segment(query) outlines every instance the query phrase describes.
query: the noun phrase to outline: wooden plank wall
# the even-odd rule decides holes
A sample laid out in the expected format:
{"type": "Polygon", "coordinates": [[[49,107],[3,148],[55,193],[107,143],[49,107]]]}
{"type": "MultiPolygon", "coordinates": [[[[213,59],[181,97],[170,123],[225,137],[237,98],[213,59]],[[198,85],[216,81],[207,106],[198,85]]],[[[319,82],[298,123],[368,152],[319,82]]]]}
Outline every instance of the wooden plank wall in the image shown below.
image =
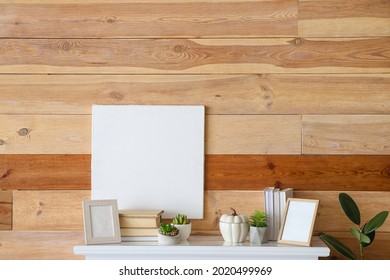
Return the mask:
{"type": "MultiPolygon", "coordinates": [[[[206,115],[205,219],[194,221],[194,233],[217,234],[219,215],[234,206],[244,214],[263,207],[262,190],[271,185],[295,188],[295,197],[320,199],[319,215],[315,227],[315,233],[324,232],[333,233],[357,249],[348,231],[351,224],[343,215],[337,200],[338,192],[345,191],[355,198],[363,214],[363,219],[368,219],[381,210],[390,210],[390,1],[377,0],[156,0],[2,0],[0,6],[0,259],[77,259],[72,253],[72,246],[83,243],[81,201],[90,198],[90,133],[92,104],[205,104],[206,115]]],[[[375,243],[366,250],[370,259],[390,259],[390,219],[380,228],[375,243]]],[[[331,258],[341,257],[333,252],[331,258]]]]}

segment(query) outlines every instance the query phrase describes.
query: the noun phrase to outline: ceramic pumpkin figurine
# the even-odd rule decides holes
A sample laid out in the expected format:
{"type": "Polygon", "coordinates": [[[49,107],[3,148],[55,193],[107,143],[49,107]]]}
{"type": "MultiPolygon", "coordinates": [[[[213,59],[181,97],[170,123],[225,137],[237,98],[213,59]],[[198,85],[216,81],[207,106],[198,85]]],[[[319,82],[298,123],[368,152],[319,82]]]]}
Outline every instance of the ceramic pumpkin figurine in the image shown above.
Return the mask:
{"type": "Polygon", "coordinates": [[[237,243],[243,242],[246,239],[249,229],[248,217],[244,215],[238,215],[234,208],[230,209],[234,212],[230,214],[223,214],[220,219],[219,225],[221,233],[223,237],[226,242],[237,243]]]}

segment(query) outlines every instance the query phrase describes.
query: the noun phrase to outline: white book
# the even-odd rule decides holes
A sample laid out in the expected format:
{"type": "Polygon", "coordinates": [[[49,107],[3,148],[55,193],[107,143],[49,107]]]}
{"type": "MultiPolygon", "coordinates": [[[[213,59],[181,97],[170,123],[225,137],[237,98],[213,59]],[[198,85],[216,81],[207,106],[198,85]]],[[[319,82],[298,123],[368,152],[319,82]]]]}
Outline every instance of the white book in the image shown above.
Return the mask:
{"type": "Polygon", "coordinates": [[[273,187],[268,187],[264,189],[264,206],[265,212],[267,216],[268,220],[268,226],[267,231],[268,229],[268,237],[273,236],[274,229],[273,209],[273,192],[275,188],[273,187]]]}
{"type": "Polygon", "coordinates": [[[289,198],[293,198],[293,188],[287,188],[280,191],[280,211],[279,209],[280,215],[280,220],[282,223],[283,219],[286,206],[287,199],[289,198]]]}
{"type": "Polygon", "coordinates": [[[280,192],[279,188],[275,188],[273,194],[273,211],[274,229],[273,234],[270,239],[271,240],[277,240],[280,226],[280,192]]]}

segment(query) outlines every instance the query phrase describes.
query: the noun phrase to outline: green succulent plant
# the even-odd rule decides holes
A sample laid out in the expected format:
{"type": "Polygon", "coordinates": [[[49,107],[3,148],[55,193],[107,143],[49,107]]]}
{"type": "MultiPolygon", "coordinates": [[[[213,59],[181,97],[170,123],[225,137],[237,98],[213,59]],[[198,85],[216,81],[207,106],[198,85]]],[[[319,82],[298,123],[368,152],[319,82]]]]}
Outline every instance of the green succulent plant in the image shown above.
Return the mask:
{"type": "Polygon", "coordinates": [[[175,218],[174,216],[172,223],[175,224],[181,225],[188,224],[191,222],[189,221],[191,220],[187,219],[187,215],[181,214],[177,214],[175,218]]]}
{"type": "Polygon", "coordinates": [[[160,228],[159,230],[161,234],[169,236],[174,236],[178,235],[179,231],[173,224],[169,224],[161,223],[160,228]]]}
{"type": "MultiPolygon", "coordinates": [[[[352,235],[357,239],[359,245],[360,251],[360,259],[364,259],[364,249],[368,246],[374,241],[375,235],[375,230],[379,228],[385,221],[388,215],[389,211],[383,211],[379,213],[367,222],[362,225],[361,222],[360,211],[357,205],[353,199],[349,195],[345,193],[339,193],[339,201],[343,210],[346,215],[352,222],[358,226],[358,228],[350,228],[349,230],[352,235]]],[[[323,233],[319,235],[321,239],[335,250],[345,257],[349,259],[355,260],[357,257],[350,248],[336,238],[327,234],[323,233]]]]}
{"type": "Polygon", "coordinates": [[[250,225],[254,227],[267,227],[268,223],[267,218],[267,216],[264,211],[256,210],[249,218],[250,225]]]}

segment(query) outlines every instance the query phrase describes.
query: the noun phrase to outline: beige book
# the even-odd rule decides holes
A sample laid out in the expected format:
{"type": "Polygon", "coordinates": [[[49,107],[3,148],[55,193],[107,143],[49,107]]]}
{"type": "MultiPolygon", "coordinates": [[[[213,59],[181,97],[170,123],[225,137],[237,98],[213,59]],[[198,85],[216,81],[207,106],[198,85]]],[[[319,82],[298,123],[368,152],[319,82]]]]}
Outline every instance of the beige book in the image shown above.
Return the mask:
{"type": "Polygon", "coordinates": [[[160,222],[160,217],[152,218],[135,218],[123,217],[119,217],[120,227],[125,228],[156,228],[160,227],[161,221],[160,222]]]}
{"type": "Polygon", "coordinates": [[[120,229],[121,235],[122,237],[139,236],[157,236],[157,234],[158,228],[122,228],[120,229]]]}

